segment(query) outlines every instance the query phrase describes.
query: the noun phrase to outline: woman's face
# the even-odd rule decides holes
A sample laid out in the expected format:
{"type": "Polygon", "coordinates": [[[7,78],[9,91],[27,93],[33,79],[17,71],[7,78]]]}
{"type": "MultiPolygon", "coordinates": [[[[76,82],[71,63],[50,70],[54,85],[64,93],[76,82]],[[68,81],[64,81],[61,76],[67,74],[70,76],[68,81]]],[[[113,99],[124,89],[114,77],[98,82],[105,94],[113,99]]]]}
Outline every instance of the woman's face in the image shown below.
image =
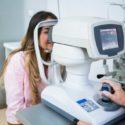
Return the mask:
{"type": "Polygon", "coordinates": [[[48,36],[49,28],[45,27],[43,27],[41,32],[40,33],[39,39],[40,43],[40,47],[44,50],[48,49],[46,50],[52,50],[53,45],[52,42],[51,43],[48,39],[48,36]]]}

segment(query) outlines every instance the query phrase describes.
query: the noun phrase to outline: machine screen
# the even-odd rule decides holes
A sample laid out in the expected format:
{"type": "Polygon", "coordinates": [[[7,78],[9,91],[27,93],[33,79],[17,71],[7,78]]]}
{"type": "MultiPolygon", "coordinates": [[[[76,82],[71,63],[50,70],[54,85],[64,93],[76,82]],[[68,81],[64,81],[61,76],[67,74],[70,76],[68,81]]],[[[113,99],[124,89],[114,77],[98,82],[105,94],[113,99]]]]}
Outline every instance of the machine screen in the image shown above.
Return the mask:
{"type": "Polygon", "coordinates": [[[116,28],[111,28],[113,29],[100,29],[100,33],[102,45],[102,49],[105,50],[117,48],[119,47],[118,42],[117,33],[116,28]]]}
{"type": "Polygon", "coordinates": [[[80,99],[82,100],[78,100],[77,102],[85,111],[90,112],[91,112],[99,108],[92,100],[84,99],[80,99]]]}

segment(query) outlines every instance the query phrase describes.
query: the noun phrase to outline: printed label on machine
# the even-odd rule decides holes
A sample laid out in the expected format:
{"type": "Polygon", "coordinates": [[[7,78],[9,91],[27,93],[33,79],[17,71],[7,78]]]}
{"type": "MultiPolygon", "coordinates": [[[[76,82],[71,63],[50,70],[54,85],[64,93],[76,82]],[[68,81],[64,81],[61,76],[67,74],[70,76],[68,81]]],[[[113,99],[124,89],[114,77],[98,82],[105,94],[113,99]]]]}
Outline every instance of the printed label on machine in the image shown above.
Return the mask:
{"type": "Polygon", "coordinates": [[[78,100],[77,103],[82,107],[83,107],[84,110],[88,112],[91,112],[99,108],[92,100],[82,99],[80,100],[78,100]]]}

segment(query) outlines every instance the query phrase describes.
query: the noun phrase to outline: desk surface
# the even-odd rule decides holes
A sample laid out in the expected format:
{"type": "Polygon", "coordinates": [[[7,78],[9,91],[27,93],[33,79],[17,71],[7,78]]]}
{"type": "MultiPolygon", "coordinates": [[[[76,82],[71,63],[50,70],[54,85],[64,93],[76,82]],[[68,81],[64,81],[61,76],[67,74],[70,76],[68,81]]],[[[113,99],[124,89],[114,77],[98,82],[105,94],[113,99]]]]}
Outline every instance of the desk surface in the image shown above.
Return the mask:
{"type": "Polygon", "coordinates": [[[16,49],[20,47],[20,42],[6,42],[2,45],[6,48],[12,50],[16,49]]]}
{"type": "Polygon", "coordinates": [[[29,108],[27,108],[22,111],[18,111],[16,115],[17,117],[21,122],[22,123],[25,125],[70,125],[70,121],[64,118],[57,113],[52,110],[46,106],[42,104],[38,104],[38,105],[33,106],[29,108]]]}
{"type": "MultiPolygon", "coordinates": [[[[38,104],[38,105],[33,106],[29,108],[27,108],[21,111],[18,111],[17,114],[18,119],[25,125],[70,125],[71,123],[71,122],[57,113],[53,111],[53,110],[42,104],[38,104]]],[[[125,120],[120,121],[119,123],[113,124],[116,125],[125,125],[125,120]]]]}

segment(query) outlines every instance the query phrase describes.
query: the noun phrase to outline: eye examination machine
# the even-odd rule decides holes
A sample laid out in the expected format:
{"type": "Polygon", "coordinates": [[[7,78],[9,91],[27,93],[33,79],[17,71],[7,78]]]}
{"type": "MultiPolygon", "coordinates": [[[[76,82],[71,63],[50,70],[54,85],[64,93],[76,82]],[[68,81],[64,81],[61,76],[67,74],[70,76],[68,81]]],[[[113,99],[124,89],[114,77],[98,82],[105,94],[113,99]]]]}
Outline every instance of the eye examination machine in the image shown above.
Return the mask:
{"type": "Polygon", "coordinates": [[[113,92],[112,88],[106,83],[99,89],[95,89],[94,85],[101,85],[100,83],[96,83],[92,81],[88,78],[90,70],[91,63],[98,60],[110,59],[114,59],[118,58],[125,53],[125,45],[124,34],[125,34],[123,25],[121,22],[105,19],[93,17],[85,17],[75,18],[68,18],[57,20],[52,20],[44,21],[37,25],[34,32],[34,36],[35,48],[39,69],[42,80],[50,85],[44,89],[41,95],[42,101],[43,103],[62,115],[68,119],[73,121],[75,119],[85,121],[94,125],[106,125],[112,121],[116,121],[125,115],[125,111],[124,108],[116,104],[109,99],[105,97],[98,94],[100,90],[110,91],[112,94],[113,92]],[[50,27],[49,35],[49,39],[53,42],[53,48],[51,54],[51,62],[45,62],[41,57],[38,45],[38,31],[39,27],[44,27],[50,27]],[[44,73],[44,69],[43,65],[48,65],[50,68],[50,74],[47,79],[44,73]],[[65,79],[61,78],[60,65],[65,66],[66,71],[65,79]]]}

